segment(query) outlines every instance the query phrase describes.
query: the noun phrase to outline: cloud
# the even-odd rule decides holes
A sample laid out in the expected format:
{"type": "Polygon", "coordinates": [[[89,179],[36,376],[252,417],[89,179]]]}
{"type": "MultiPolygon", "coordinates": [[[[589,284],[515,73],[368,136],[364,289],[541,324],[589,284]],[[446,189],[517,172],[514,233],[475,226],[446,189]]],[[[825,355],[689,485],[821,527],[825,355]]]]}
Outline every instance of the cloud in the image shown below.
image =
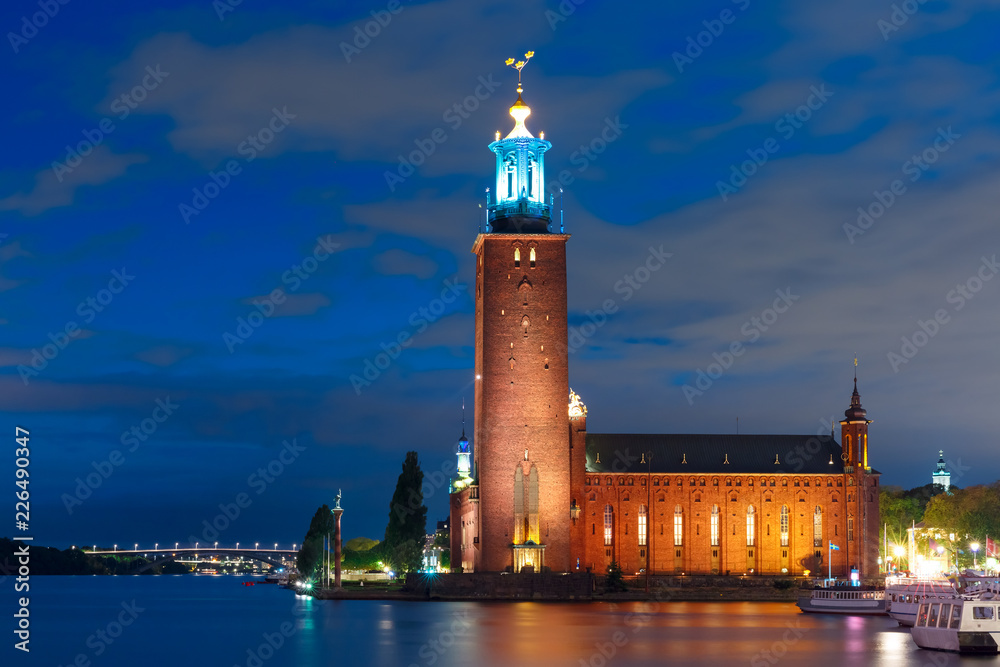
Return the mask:
{"type": "Polygon", "coordinates": [[[74,202],[76,191],[83,185],[101,185],[123,175],[130,166],[148,161],[145,156],[136,154],[113,154],[106,145],[100,145],[83,158],[79,165],[67,174],[63,173],[61,182],[52,167],[48,167],[36,174],[33,188],[27,193],[16,193],[0,200],[0,211],[19,211],[22,215],[32,217],[54,208],[69,206],[74,202]]]}

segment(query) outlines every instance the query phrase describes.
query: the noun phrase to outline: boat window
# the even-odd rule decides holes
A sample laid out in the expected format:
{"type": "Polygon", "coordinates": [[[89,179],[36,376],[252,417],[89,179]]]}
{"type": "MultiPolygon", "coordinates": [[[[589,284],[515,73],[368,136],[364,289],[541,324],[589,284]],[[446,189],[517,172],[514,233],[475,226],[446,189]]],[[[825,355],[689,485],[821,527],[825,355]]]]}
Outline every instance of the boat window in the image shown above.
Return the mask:
{"type": "Polygon", "coordinates": [[[941,606],[940,619],[939,623],[940,627],[947,628],[949,622],[950,616],[951,604],[947,604],[943,603],[941,606]]]}
{"type": "Polygon", "coordinates": [[[928,605],[925,603],[920,606],[919,611],[917,625],[924,628],[927,624],[928,609],[928,605]]]}
{"type": "Polygon", "coordinates": [[[950,629],[958,629],[961,622],[962,604],[957,604],[953,606],[952,613],[950,629]]]}
{"type": "Polygon", "coordinates": [[[973,607],[973,618],[977,620],[992,620],[994,617],[994,612],[993,607],[973,607]]]}

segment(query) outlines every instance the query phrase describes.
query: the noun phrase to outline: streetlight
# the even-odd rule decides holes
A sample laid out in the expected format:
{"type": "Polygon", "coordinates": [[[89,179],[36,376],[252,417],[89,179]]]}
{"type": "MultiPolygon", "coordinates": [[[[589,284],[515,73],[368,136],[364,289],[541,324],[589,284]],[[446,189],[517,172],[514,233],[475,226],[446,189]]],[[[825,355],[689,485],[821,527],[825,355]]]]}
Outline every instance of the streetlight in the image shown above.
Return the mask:
{"type": "Polygon", "coordinates": [[[977,569],[977,563],[976,559],[978,550],[980,545],[976,541],[970,545],[970,547],[974,556],[974,569],[977,569]]]}

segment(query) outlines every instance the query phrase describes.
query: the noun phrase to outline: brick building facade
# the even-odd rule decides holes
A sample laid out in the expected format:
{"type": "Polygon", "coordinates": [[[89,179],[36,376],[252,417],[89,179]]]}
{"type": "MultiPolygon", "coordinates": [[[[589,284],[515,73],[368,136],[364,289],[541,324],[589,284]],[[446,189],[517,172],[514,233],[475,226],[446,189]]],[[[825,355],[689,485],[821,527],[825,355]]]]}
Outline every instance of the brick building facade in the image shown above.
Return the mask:
{"type": "Polygon", "coordinates": [[[516,125],[510,134],[489,144],[497,159],[496,199],[488,202],[488,224],[476,238],[475,430],[472,470],[453,481],[451,500],[451,555],[453,569],[466,572],[552,570],[602,572],[614,560],[627,572],[682,573],[774,574],[831,571],[842,577],[855,567],[865,576],[877,574],[879,473],[868,466],[868,423],[856,386],[841,426],[841,446],[833,436],[588,434],[587,407],[568,387],[566,235],[554,225],[544,191],[544,154],[551,144],[530,134],[524,123],[531,110],[523,103],[519,84],[517,102],[509,109],[516,125]]]}

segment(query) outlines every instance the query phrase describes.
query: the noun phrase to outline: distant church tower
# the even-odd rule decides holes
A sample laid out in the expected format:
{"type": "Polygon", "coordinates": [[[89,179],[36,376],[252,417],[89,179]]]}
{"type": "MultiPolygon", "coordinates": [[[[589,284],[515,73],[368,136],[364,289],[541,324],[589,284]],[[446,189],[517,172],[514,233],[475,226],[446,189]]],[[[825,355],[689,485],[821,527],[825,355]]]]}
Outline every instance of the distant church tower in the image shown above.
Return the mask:
{"type": "Polygon", "coordinates": [[[475,465],[479,508],[476,570],[491,572],[529,568],[565,572],[570,570],[570,467],[569,454],[566,245],[569,236],[552,229],[551,209],[544,192],[544,155],[552,144],[530,133],[524,124],[531,111],[521,98],[520,71],[534,52],[513,66],[519,71],[518,98],[509,111],[516,124],[508,134],[488,145],[496,157],[495,199],[488,202],[487,226],[476,238],[472,251],[476,254],[475,419],[475,465]]]}
{"type": "Polygon", "coordinates": [[[939,450],[939,458],[936,469],[932,474],[932,484],[942,486],[945,491],[948,491],[950,487],[950,472],[947,470],[946,463],[943,457],[943,450],[939,450]]]}

